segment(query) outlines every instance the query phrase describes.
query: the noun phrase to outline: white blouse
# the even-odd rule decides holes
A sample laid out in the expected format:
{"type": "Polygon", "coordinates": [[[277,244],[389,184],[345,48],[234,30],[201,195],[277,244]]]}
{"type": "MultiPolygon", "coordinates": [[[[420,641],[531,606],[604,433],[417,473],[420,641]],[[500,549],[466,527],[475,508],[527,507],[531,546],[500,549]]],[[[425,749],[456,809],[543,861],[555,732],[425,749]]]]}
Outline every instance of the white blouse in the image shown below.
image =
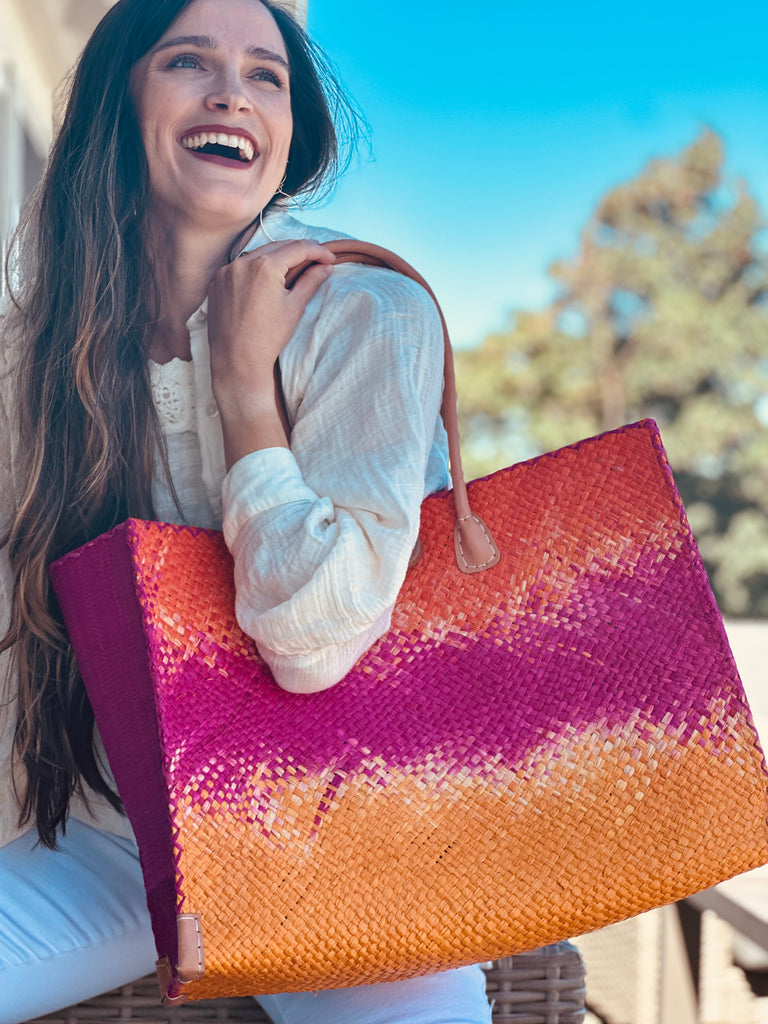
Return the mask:
{"type": "MultiPolygon", "coordinates": [[[[361,653],[386,630],[418,531],[422,498],[448,484],[446,440],[439,414],[442,390],[443,341],[433,302],[418,285],[390,271],[347,265],[337,267],[312,300],[280,359],[285,399],[292,427],[291,450],[276,447],[247,455],[226,474],[220,421],[211,388],[205,303],[189,321],[192,361],[150,366],[153,395],[167,441],[171,474],[183,513],[180,517],[160,468],[153,483],[156,515],[167,520],[223,529],[235,561],[238,618],[283,687],[308,693],[339,682],[361,653]]],[[[17,458],[22,445],[13,414],[15,343],[7,333],[0,344],[0,433],[8,443],[0,452],[0,520],[6,526],[21,488],[17,458]]],[[[16,710],[15,675],[7,673],[8,653],[0,657],[0,846],[16,838],[18,809],[11,781],[12,741],[16,710]]],[[[76,794],[70,807],[72,816],[114,833],[130,834],[130,825],[101,798],[90,793],[88,805],[76,794]]],[[[0,627],[7,628],[13,584],[7,548],[0,552],[0,627]]],[[[304,237],[305,226],[283,214],[264,218],[272,238],[304,237]]],[[[310,236],[322,241],[343,236],[313,227],[310,236]]],[[[247,249],[269,241],[260,229],[247,249]]]]}
{"type": "MultiPolygon", "coordinates": [[[[186,523],[222,528],[235,563],[236,613],[241,626],[254,640],[282,688],[309,693],[335,684],[346,674],[361,654],[386,631],[417,535],[422,498],[448,484],[446,439],[439,413],[442,393],[443,338],[434,303],[420,286],[391,271],[347,264],[337,267],[312,300],[280,359],[284,394],[291,426],[290,448],[269,448],[245,456],[226,474],[221,427],[211,385],[205,303],[189,320],[192,361],[150,366],[153,393],[166,436],[171,473],[186,523]]],[[[167,483],[160,472],[153,485],[157,517],[180,520],[167,483]]],[[[281,213],[266,220],[271,237],[303,237],[305,226],[281,213]]],[[[310,228],[311,237],[322,241],[340,236],[325,229],[310,228]]],[[[247,246],[249,250],[268,241],[260,230],[247,246]]]]}

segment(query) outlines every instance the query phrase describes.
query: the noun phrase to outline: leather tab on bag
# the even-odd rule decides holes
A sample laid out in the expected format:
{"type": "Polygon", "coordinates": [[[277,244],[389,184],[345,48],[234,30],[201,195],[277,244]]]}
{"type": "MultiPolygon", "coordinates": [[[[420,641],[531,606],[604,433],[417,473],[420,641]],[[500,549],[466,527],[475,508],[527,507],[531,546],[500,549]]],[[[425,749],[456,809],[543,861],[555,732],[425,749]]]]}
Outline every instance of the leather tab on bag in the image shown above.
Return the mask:
{"type": "Polygon", "coordinates": [[[182,993],[174,996],[170,993],[174,982],[173,971],[171,965],[170,960],[167,956],[156,961],[156,970],[158,981],[160,999],[163,1006],[171,1006],[178,1005],[186,1001],[187,997],[182,993]]]}
{"type": "Polygon", "coordinates": [[[201,915],[196,913],[178,915],[177,920],[178,942],[178,956],[177,975],[181,982],[186,983],[199,980],[203,977],[205,967],[202,929],[201,924],[201,915]]]}
{"type": "Polygon", "coordinates": [[[460,570],[467,574],[481,572],[497,564],[500,558],[500,552],[487,525],[478,515],[471,513],[467,516],[456,521],[454,539],[457,564],[460,570]]]}
{"type": "Polygon", "coordinates": [[[158,982],[160,997],[162,1001],[165,998],[168,988],[173,978],[173,973],[171,967],[169,958],[166,956],[156,961],[156,971],[158,982]]]}
{"type": "Polygon", "coordinates": [[[182,992],[175,996],[171,995],[170,992],[166,992],[161,999],[161,1005],[165,1007],[170,1007],[177,1006],[188,1001],[188,996],[182,992]]]}
{"type": "Polygon", "coordinates": [[[408,569],[415,567],[419,562],[423,555],[423,545],[419,536],[417,538],[411,553],[408,564],[408,569]]]}

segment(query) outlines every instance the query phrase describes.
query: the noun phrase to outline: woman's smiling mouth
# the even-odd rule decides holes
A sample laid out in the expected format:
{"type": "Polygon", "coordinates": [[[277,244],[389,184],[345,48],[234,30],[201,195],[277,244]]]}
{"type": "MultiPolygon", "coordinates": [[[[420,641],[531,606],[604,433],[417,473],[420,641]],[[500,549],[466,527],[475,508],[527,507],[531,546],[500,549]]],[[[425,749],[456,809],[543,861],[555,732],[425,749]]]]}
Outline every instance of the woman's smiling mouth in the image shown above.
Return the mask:
{"type": "Polygon", "coordinates": [[[180,138],[181,145],[195,155],[212,159],[218,163],[248,165],[259,155],[255,141],[249,133],[216,125],[195,127],[180,138]]]}

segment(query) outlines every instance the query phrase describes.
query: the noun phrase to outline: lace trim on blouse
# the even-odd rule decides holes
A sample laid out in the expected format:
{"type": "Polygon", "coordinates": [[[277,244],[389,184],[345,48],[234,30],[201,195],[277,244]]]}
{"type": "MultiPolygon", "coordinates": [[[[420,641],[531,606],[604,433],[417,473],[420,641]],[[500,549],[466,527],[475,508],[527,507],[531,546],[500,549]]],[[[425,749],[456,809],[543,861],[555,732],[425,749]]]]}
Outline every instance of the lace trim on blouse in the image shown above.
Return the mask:
{"type": "Polygon", "coordinates": [[[194,370],[193,362],[175,358],[168,362],[160,364],[150,360],[149,365],[152,395],[164,433],[170,435],[196,430],[194,370]]]}

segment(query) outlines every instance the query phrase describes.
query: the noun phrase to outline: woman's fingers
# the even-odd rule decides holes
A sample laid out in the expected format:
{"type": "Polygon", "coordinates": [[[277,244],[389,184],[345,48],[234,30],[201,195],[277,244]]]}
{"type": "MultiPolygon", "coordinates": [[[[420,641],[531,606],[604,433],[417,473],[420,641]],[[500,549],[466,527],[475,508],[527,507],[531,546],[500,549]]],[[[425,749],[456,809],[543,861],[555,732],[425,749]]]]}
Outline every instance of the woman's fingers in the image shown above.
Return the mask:
{"type": "Polygon", "coordinates": [[[330,273],[336,257],[314,240],[296,240],[270,244],[243,255],[217,272],[209,289],[208,298],[209,335],[214,390],[217,396],[261,386],[265,386],[275,361],[295,329],[309,301],[330,273]],[[287,286],[293,271],[307,263],[311,264],[291,290],[287,286]]]}
{"type": "Polygon", "coordinates": [[[333,269],[333,263],[319,262],[314,262],[305,269],[290,287],[290,292],[294,297],[297,303],[301,305],[303,309],[324,281],[328,279],[333,269]]]}
{"type": "Polygon", "coordinates": [[[274,363],[293,333],[309,301],[331,272],[335,256],[312,239],[269,244],[243,255],[217,272],[208,292],[208,325],[213,390],[220,411],[227,466],[258,448],[286,445],[287,440],[274,380],[274,363]],[[288,287],[295,276],[295,270],[307,266],[292,288],[288,287]]]}
{"type": "Polygon", "coordinates": [[[336,258],[334,254],[319,242],[309,239],[303,239],[284,242],[274,242],[261,246],[254,250],[241,253],[238,259],[243,261],[268,260],[281,272],[287,280],[291,278],[294,271],[306,264],[317,263],[324,265],[333,265],[336,258]]]}
{"type": "Polygon", "coordinates": [[[283,339],[283,345],[294,329],[307,303],[328,276],[335,261],[335,254],[314,240],[293,240],[285,242],[273,242],[241,255],[234,263],[222,269],[217,276],[229,276],[232,284],[245,294],[246,301],[255,308],[259,306],[259,318],[263,321],[275,313],[283,319],[289,333],[283,339]]]}

